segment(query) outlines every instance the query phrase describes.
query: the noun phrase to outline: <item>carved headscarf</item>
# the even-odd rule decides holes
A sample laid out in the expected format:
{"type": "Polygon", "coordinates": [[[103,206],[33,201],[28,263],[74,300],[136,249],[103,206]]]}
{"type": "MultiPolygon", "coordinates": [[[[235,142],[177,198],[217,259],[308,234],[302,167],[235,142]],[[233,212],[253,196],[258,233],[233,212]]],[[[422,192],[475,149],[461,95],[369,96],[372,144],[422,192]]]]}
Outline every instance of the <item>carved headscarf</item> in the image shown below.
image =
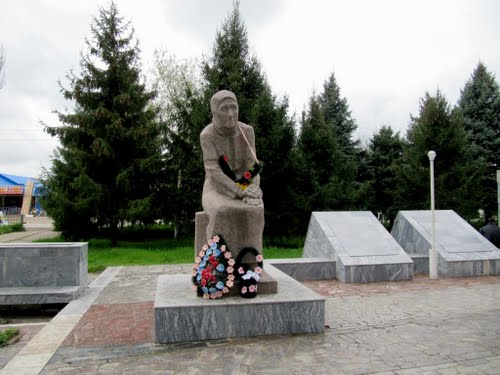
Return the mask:
{"type": "Polygon", "coordinates": [[[217,92],[217,93],[213,95],[210,101],[210,105],[212,114],[215,117],[216,114],[220,103],[223,99],[230,98],[234,100],[237,104],[237,100],[235,94],[230,91],[226,90],[222,90],[217,92]]]}

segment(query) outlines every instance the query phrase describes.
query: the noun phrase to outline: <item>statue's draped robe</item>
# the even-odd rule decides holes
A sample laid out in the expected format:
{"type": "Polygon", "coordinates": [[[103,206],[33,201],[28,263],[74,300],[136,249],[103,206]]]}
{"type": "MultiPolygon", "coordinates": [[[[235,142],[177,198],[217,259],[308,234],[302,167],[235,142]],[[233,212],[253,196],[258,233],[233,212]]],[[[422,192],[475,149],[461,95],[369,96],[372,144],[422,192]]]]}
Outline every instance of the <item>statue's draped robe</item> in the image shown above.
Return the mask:
{"type": "MultiPolygon", "coordinates": [[[[225,175],[220,166],[219,160],[222,155],[226,155],[230,166],[238,179],[254,164],[255,160],[249,147],[238,127],[227,134],[220,134],[211,123],[200,134],[201,143],[205,168],[205,179],[202,198],[203,209],[210,219],[207,228],[207,240],[216,234],[221,234],[225,239],[231,252],[235,255],[244,247],[253,247],[262,253],[262,239],[264,224],[264,209],[263,204],[256,206],[249,205],[238,197],[242,190],[233,181],[225,175]]],[[[239,122],[239,126],[243,131],[255,154],[255,135],[252,127],[239,122]]],[[[261,176],[256,176],[251,184],[259,185],[261,176]]]]}

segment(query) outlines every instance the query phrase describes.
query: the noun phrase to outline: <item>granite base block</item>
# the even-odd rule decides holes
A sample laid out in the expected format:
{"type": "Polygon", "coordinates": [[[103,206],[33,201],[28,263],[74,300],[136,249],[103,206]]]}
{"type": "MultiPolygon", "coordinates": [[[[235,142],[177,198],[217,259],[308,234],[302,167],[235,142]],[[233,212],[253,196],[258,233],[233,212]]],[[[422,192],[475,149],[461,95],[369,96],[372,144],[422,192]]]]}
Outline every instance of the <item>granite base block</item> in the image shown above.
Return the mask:
{"type": "Polygon", "coordinates": [[[429,256],[424,254],[408,253],[410,254],[408,254],[414,263],[414,274],[424,274],[428,275],[429,273],[429,256]]]}
{"type": "Polygon", "coordinates": [[[336,279],[336,261],[330,258],[292,258],[290,259],[268,259],[267,262],[271,264],[294,279],[299,281],[308,280],[321,280],[336,279]]]}
{"type": "Polygon", "coordinates": [[[279,283],[279,293],[266,295],[258,294],[254,299],[243,299],[239,297],[226,297],[216,300],[205,300],[199,297],[192,291],[189,275],[161,275],[158,280],[154,309],[155,313],[155,342],[160,344],[220,339],[232,337],[246,337],[302,333],[319,333],[324,332],[325,312],[325,299],[269,264],[266,271],[279,283]]]}
{"type": "Polygon", "coordinates": [[[337,268],[338,281],[339,280],[345,283],[359,283],[370,282],[391,281],[410,280],[413,278],[414,270],[412,263],[400,264],[373,264],[365,265],[343,266],[340,262],[337,268]]]}
{"type": "Polygon", "coordinates": [[[75,286],[73,287],[30,287],[8,288],[0,288],[0,305],[6,306],[7,305],[32,305],[55,304],[61,304],[68,303],[75,299],[81,292],[85,288],[81,287],[75,286]]]}

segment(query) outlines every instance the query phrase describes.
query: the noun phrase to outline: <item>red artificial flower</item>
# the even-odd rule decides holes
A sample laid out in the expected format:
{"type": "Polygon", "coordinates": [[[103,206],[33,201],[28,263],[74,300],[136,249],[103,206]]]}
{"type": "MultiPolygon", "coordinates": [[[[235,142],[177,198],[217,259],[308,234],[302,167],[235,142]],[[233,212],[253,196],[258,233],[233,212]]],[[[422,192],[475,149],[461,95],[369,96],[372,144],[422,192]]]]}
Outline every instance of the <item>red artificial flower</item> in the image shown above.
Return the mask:
{"type": "Polygon", "coordinates": [[[243,177],[247,180],[248,180],[252,177],[250,172],[248,171],[246,171],[243,175],[243,177]]]}
{"type": "Polygon", "coordinates": [[[204,279],[201,280],[201,285],[204,286],[206,286],[207,281],[204,279]]]}
{"type": "Polygon", "coordinates": [[[223,159],[226,163],[227,161],[228,163],[229,159],[227,155],[223,155],[223,159]]]}

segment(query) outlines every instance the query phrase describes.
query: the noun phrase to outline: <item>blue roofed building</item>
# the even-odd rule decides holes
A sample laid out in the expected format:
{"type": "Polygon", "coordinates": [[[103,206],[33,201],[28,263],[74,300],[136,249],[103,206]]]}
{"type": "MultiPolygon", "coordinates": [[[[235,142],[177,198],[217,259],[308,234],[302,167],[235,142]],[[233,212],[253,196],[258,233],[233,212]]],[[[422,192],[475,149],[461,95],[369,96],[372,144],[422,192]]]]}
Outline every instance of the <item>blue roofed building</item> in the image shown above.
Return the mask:
{"type": "Polygon", "coordinates": [[[41,208],[39,200],[41,193],[42,183],[38,180],[34,178],[5,174],[0,173],[0,211],[18,211],[24,215],[25,215],[33,211],[40,211],[41,208]]]}

